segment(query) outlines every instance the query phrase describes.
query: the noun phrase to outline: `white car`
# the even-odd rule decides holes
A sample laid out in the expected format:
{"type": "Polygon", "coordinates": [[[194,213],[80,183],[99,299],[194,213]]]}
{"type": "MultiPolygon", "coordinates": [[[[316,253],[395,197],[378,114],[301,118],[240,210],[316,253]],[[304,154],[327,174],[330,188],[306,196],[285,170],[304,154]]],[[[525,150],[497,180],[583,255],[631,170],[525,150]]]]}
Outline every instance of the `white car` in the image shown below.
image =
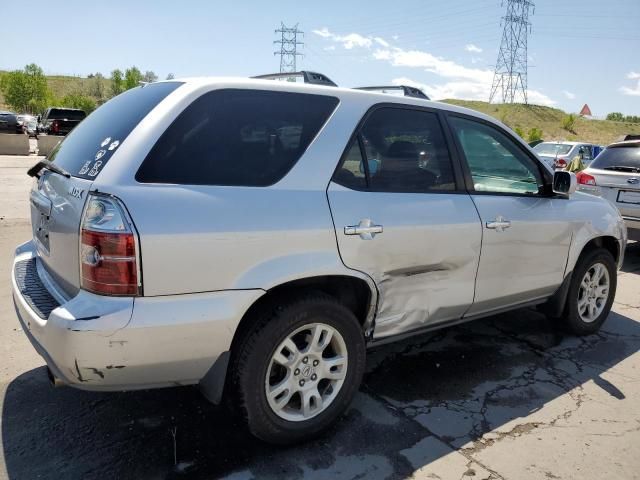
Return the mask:
{"type": "Polygon", "coordinates": [[[534,152],[553,169],[563,169],[572,161],[575,156],[581,156],[585,166],[588,166],[594,157],[594,149],[597,145],[579,142],[542,142],[533,147],[534,152]]]}

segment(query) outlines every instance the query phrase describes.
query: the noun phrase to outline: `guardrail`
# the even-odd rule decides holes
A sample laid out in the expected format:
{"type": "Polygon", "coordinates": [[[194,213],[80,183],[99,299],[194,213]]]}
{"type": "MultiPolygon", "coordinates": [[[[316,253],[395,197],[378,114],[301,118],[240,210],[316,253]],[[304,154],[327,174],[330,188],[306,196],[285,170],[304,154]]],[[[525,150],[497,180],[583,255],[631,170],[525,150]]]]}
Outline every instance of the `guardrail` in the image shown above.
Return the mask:
{"type": "Polygon", "coordinates": [[[30,148],[29,145],[29,139],[27,135],[23,134],[0,134],[0,155],[29,155],[30,148]]]}
{"type": "Polygon", "coordinates": [[[47,156],[62,139],[64,139],[64,136],[46,135],[38,135],[38,155],[47,156]]]}

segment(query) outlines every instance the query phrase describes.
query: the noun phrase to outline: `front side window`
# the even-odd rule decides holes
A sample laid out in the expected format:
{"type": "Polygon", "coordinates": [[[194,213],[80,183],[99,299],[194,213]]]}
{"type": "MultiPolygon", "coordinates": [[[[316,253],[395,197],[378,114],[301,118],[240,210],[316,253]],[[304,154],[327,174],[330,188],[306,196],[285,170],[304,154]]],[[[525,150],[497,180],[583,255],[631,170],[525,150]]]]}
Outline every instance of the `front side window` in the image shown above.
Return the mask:
{"type": "Polygon", "coordinates": [[[338,104],[338,99],[329,96],[260,90],[222,89],[206,93],[189,105],[163,134],[144,161],[136,175],[136,180],[143,183],[159,183],[205,185],[247,186],[268,186],[282,179],[303,154],[338,104]]]}
{"type": "Polygon", "coordinates": [[[538,194],[544,184],[538,165],[527,155],[510,139],[497,129],[479,122],[458,117],[452,116],[449,121],[461,146],[468,165],[473,182],[474,190],[478,192],[508,193],[519,194],[538,194]]]}
{"type": "Polygon", "coordinates": [[[359,176],[366,175],[366,190],[382,192],[400,192],[415,193],[456,190],[452,164],[437,115],[431,112],[398,108],[384,107],[376,110],[366,119],[358,135],[353,141],[334,177],[334,181],[349,188],[362,189],[363,183],[359,176]],[[357,154],[352,152],[360,153],[361,162],[357,164],[357,154]],[[354,179],[349,175],[348,171],[354,172],[354,179]],[[359,145],[363,146],[363,153],[359,145]]]}

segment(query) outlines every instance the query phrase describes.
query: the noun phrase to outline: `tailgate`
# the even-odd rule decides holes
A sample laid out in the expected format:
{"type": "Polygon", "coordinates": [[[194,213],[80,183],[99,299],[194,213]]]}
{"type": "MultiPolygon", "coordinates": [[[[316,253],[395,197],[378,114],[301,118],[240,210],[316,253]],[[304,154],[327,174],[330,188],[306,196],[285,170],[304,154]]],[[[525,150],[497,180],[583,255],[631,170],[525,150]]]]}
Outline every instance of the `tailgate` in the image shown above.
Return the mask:
{"type": "Polygon", "coordinates": [[[617,172],[601,170],[591,170],[595,174],[597,186],[601,189],[601,195],[616,205],[620,212],[623,216],[640,217],[640,174],[625,172],[617,172]]]}
{"type": "Polygon", "coordinates": [[[43,265],[59,286],[68,296],[75,296],[80,287],[79,244],[80,223],[84,206],[92,181],[74,177],[68,178],[47,170],[43,170],[42,175],[30,193],[31,219],[34,242],[43,265]]]}

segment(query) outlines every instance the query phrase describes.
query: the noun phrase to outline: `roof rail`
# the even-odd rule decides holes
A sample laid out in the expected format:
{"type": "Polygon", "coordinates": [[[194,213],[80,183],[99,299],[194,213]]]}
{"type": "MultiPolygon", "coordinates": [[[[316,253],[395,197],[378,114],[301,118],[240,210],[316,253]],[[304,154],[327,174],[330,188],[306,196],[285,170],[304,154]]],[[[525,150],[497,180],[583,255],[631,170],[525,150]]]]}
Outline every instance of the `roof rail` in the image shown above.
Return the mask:
{"type": "Polygon", "coordinates": [[[384,93],[385,90],[402,90],[404,95],[404,96],[423,99],[430,100],[428,96],[421,90],[415,87],[408,86],[404,85],[392,85],[390,86],[379,86],[361,87],[357,87],[358,90],[373,91],[381,90],[384,93]]]}
{"type": "Polygon", "coordinates": [[[337,87],[338,85],[326,76],[320,73],[308,71],[300,71],[296,72],[285,72],[261,75],[250,77],[257,79],[283,79],[295,77],[302,77],[305,83],[337,87]]]}

